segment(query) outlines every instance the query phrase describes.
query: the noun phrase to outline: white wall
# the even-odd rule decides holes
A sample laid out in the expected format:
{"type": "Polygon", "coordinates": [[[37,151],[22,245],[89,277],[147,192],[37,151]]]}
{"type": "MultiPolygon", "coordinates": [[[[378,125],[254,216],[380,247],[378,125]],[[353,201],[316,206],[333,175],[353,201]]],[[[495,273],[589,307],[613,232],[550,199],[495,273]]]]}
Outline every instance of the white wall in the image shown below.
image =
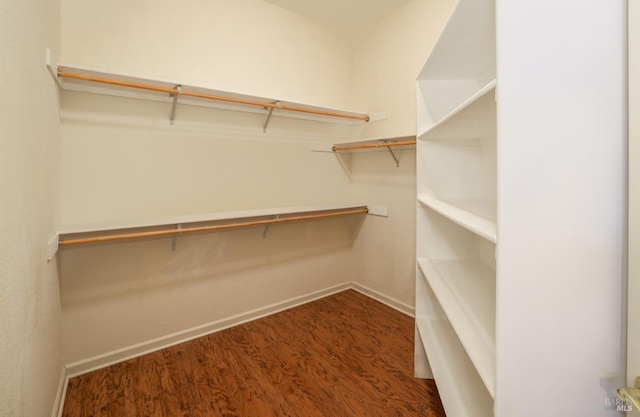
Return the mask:
{"type": "Polygon", "coordinates": [[[262,239],[260,229],[185,240],[173,253],[167,240],[63,250],[61,256],[65,360],[76,372],[194,334],[200,326],[210,330],[231,317],[263,309],[354,280],[411,309],[413,305],[415,205],[415,151],[400,151],[401,167],[396,169],[389,155],[380,153],[353,156],[351,176],[345,173],[335,155],[310,151],[311,142],[335,143],[358,137],[397,136],[415,132],[415,78],[452,5],[428,0],[416,0],[371,29],[350,55],[342,40],[326,27],[260,1],[230,1],[196,2],[186,11],[175,11],[171,2],[138,2],[125,16],[121,13],[131,5],[122,2],[62,0],[63,63],[153,78],[164,78],[219,89],[365,111],[386,111],[389,119],[361,128],[331,127],[323,123],[274,119],[267,134],[262,132],[263,116],[180,106],[174,127],[168,124],[166,104],[67,92],[62,95],[62,216],[64,224],[141,219],[218,211],[362,201],[390,206],[390,218],[366,217],[354,243],[353,235],[360,223],[322,223],[322,227],[291,226],[286,238],[262,239]],[[170,60],[165,50],[177,50],[170,60]],[[215,23],[198,16],[207,14],[215,23]]]}
{"type": "MultiPolygon", "coordinates": [[[[64,224],[115,222],[156,219],[189,214],[291,206],[340,205],[351,200],[350,185],[334,155],[310,151],[313,141],[327,141],[323,135],[306,133],[303,129],[314,128],[316,122],[273,120],[267,134],[262,132],[264,117],[202,108],[180,107],[175,125],[169,126],[165,104],[66,92],[62,96],[62,203],[64,224]]],[[[272,227],[264,239],[262,228],[179,238],[176,252],[171,251],[171,238],[63,249],[58,256],[61,262],[65,363],[70,364],[72,374],[226,326],[276,308],[279,304],[351,281],[358,272],[351,257],[351,246],[362,217],[334,222],[327,221],[272,227]]],[[[328,133],[323,125],[313,130],[328,133]]]]}
{"type": "MultiPolygon", "coordinates": [[[[343,205],[351,200],[350,183],[334,154],[311,152],[311,144],[342,142],[352,133],[349,127],[274,117],[266,134],[261,130],[266,116],[179,105],[174,126],[169,125],[167,104],[64,91],[62,95],[62,221],[68,224],[145,220],[190,214],[292,206],[343,205]]],[[[272,227],[264,240],[261,228],[180,239],[177,250],[172,253],[170,239],[62,250],[61,259],[65,362],[77,372],[223,326],[233,322],[353,280],[359,273],[351,251],[354,235],[363,218],[286,226],[272,227]]],[[[167,78],[223,90],[290,99],[320,105],[341,106],[347,102],[348,56],[342,43],[329,29],[261,1],[200,1],[178,11],[172,2],[113,2],[64,0],[62,15],[63,63],[148,77],[167,78]]]]}
{"type": "Polygon", "coordinates": [[[0,251],[0,416],[51,416],[62,369],[60,303],[56,262],[47,262],[47,241],[54,236],[59,216],[59,155],[60,137],[55,83],[45,68],[45,48],[58,49],[58,2],[38,0],[3,2],[0,6],[0,55],[2,59],[0,77],[3,81],[3,97],[0,104],[0,251]]]}
{"type": "Polygon", "coordinates": [[[629,159],[629,265],[629,279],[628,288],[629,300],[627,317],[629,330],[627,356],[627,386],[633,386],[636,377],[640,376],[640,355],[636,354],[640,349],[640,217],[640,153],[638,147],[640,143],[640,118],[633,116],[639,114],[640,109],[640,4],[637,0],[628,0],[628,29],[629,42],[628,46],[629,60],[628,66],[629,82],[629,116],[629,147],[628,151],[629,159]]]}
{"type": "Polygon", "coordinates": [[[352,101],[354,108],[363,108],[370,114],[384,113],[387,119],[361,125],[357,135],[361,138],[368,139],[415,135],[416,131],[415,83],[419,72],[422,68],[455,3],[453,0],[440,1],[432,0],[414,0],[361,34],[353,45],[351,73],[353,90],[352,101]]]}
{"type": "Polygon", "coordinates": [[[498,133],[498,235],[499,249],[498,258],[497,387],[496,414],[503,416],[609,416],[616,413],[606,408],[606,399],[615,399],[615,384],[623,382],[621,346],[622,286],[624,280],[626,167],[625,1],[595,0],[590,2],[522,1],[499,2],[497,7],[498,133]]]}
{"type": "Polygon", "coordinates": [[[342,203],[350,199],[348,180],[344,178],[338,161],[330,154],[311,152],[312,143],[329,141],[336,134],[335,129],[325,123],[277,118],[273,117],[267,133],[263,133],[264,115],[179,106],[174,126],[168,122],[169,105],[162,103],[63,91],[61,100],[63,124],[62,157],[62,219],[64,225],[113,221],[144,220],[191,214],[279,207],[342,203]]]}
{"type": "Polygon", "coordinates": [[[179,237],[176,250],[172,251],[170,238],[126,242],[64,249],[62,257],[65,350],[65,362],[71,365],[70,373],[75,373],[232,325],[308,299],[308,295],[334,288],[348,282],[357,271],[353,263],[351,249],[354,234],[363,219],[362,215],[351,218],[270,226],[264,239],[262,227],[179,237]]]}
{"type": "Polygon", "coordinates": [[[180,82],[209,88],[339,108],[347,106],[349,89],[348,46],[329,28],[260,0],[195,0],[183,5],[168,0],[108,1],[62,0],[62,63],[143,77],[180,82]]]}
{"type": "MultiPolygon", "coordinates": [[[[352,71],[355,107],[366,107],[370,114],[381,112],[386,113],[387,120],[372,122],[356,128],[358,136],[364,139],[397,137],[416,134],[415,81],[455,2],[449,1],[415,0],[387,17],[361,36],[354,46],[352,71]]],[[[356,244],[357,255],[362,265],[361,284],[400,302],[410,309],[414,307],[415,262],[416,150],[395,150],[400,162],[398,169],[388,151],[378,152],[363,152],[351,155],[351,177],[353,195],[364,201],[389,207],[389,218],[371,217],[364,224],[356,244]]]]}

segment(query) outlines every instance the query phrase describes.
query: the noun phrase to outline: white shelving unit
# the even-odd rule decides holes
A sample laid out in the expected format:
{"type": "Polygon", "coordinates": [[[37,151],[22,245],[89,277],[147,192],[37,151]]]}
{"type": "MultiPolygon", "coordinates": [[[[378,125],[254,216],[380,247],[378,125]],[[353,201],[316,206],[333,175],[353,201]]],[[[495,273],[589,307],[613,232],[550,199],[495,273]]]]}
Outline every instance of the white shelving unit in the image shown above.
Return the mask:
{"type": "Polygon", "coordinates": [[[440,396],[448,416],[464,416],[487,417],[492,416],[493,400],[484,386],[480,377],[437,300],[424,278],[420,277],[417,282],[416,293],[420,304],[416,304],[416,311],[421,311],[416,317],[417,332],[428,350],[428,356],[433,373],[438,376],[436,382],[440,396]]]}
{"type": "Polygon", "coordinates": [[[417,225],[416,323],[421,343],[416,344],[416,355],[425,354],[430,365],[447,414],[451,416],[492,416],[496,389],[496,316],[497,174],[495,27],[495,0],[458,0],[417,81],[417,192],[418,198],[417,225]]]}

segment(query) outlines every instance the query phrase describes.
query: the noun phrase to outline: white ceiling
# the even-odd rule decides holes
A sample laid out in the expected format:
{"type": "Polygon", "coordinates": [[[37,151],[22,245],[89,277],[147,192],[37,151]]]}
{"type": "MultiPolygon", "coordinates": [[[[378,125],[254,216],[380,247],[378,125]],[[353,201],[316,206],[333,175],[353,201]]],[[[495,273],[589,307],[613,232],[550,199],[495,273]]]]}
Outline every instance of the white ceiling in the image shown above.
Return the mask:
{"type": "Polygon", "coordinates": [[[413,0],[264,0],[268,2],[332,27],[347,35],[352,35],[373,24],[402,6],[413,0]]]}

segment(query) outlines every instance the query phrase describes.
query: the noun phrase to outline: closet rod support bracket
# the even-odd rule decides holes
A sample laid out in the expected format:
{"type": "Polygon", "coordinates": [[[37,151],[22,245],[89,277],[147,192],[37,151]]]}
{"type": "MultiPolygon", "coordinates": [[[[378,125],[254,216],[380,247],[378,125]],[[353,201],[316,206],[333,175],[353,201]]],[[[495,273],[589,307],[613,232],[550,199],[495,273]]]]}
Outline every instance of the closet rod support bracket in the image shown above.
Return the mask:
{"type": "MultiPolygon", "coordinates": [[[[389,151],[396,164],[396,167],[399,167],[399,161],[395,154],[390,146],[387,146],[387,148],[389,151]]],[[[383,141],[383,143],[387,143],[387,141],[383,141]]]]}
{"type": "Polygon", "coordinates": [[[182,230],[182,224],[177,224],[175,228],[179,231],[178,234],[177,234],[173,235],[172,242],[172,251],[174,251],[176,250],[177,242],[178,235],[179,235],[181,230],[182,230]]]}
{"type": "Polygon", "coordinates": [[[174,94],[170,94],[173,98],[172,107],[170,117],[170,124],[173,125],[174,123],[178,101],[178,96],[182,94],[182,89],[181,85],[176,85],[175,87],[176,93],[174,94]]]}
{"type": "MultiPolygon", "coordinates": [[[[263,126],[263,133],[266,133],[268,125],[274,109],[275,107],[271,106],[273,107],[270,107],[268,112],[267,117],[263,126]]],[[[271,104],[273,104],[277,106],[279,106],[279,101],[276,101],[271,104]]]]}
{"type": "MultiPolygon", "coordinates": [[[[267,236],[267,234],[270,224],[270,223],[266,223],[268,224],[265,224],[265,227],[263,231],[263,238],[264,240],[267,236]]],[[[273,218],[273,220],[278,220],[279,218],[279,216],[278,215],[274,215],[273,218]]]]}

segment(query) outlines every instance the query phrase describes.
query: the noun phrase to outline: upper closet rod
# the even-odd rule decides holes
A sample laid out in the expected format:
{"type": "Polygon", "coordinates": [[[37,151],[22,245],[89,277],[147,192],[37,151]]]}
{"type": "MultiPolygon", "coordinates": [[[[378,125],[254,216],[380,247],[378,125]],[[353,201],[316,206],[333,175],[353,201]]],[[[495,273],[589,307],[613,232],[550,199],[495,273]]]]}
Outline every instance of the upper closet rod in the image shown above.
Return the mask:
{"type": "Polygon", "coordinates": [[[222,101],[240,104],[257,106],[265,108],[276,109],[333,117],[348,119],[359,120],[369,122],[369,116],[365,115],[356,115],[325,111],[285,105],[279,103],[265,102],[228,97],[188,91],[150,85],[91,76],[73,73],[59,70],[57,75],[60,77],[100,83],[140,89],[166,93],[170,94],[222,101]]]}
{"type": "Polygon", "coordinates": [[[147,232],[135,232],[114,234],[81,238],[75,238],[65,239],[62,235],[58,246],[112,241],[136,238],[152,237],[183,234],[193,232],[199,232],[265,225],[298,221],[333,217],[368,213],[368,207],[358,207],[352,209],[294,216],[272,218],[268,219],[247,221],[223,224],[218,224],[203,226],[188,227],[182,228],[146,231],[147,232]]]}
{"type": "Polygon", "coordinates": [[[341,145],[333,146],[332,149],[333,152],[345,151],[349,150],[362,149],[385,148],[401,146],[407,146],[416,145],[416,140],[412,141],[394,141],[375,143],[368,144],[348,145],[341,145]]]}

